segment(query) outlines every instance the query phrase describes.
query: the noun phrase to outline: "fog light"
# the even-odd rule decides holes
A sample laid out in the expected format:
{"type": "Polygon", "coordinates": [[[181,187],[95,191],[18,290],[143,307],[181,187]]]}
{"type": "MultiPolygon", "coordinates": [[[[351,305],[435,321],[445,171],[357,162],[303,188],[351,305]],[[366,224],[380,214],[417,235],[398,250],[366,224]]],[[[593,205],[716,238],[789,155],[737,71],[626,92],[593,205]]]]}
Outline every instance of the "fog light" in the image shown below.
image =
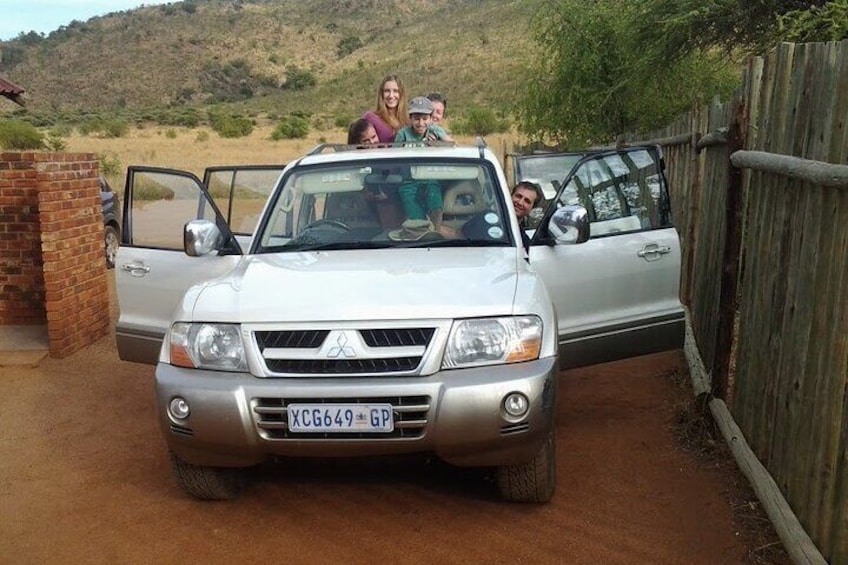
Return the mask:
{"type": "Polygon", "coordinates": [[[515,418],[523,417],[527,412],[529,408],[529,400],[523,393],[513,392],[506,396],[504,400],[504,409],[509,416],[515,418]]]}
{"type": "Polygon", "coordinates": [[[189,403],[184,399],[180,397],[175,397],[170,401],[169,408],[169,412],[175,419],[182,420],[188,417],[190,413],[189,403]]]}

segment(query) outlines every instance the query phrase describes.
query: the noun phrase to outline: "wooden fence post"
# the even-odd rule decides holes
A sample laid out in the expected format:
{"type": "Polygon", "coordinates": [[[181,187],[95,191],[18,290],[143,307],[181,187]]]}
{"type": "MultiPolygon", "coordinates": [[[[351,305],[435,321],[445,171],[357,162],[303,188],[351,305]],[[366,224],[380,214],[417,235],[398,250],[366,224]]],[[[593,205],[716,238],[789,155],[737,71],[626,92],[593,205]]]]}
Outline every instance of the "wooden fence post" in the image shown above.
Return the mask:
{"type": "Polygon", "coordinates": [[[713,361],[712,393],[714,397],[726,400],[729,390],[729,378],[734,332],[734,326],[738,304],[737,295],[742,228],[743,194],[743,171],[730,163],[730,158],[735,151],[745,149],[747,133],[747,102],[743,94],[739,94],[734,103],[733,119],[728,131],[728,166],[725,220],[726,230],[722,261],[717,332],[713,361]]]}

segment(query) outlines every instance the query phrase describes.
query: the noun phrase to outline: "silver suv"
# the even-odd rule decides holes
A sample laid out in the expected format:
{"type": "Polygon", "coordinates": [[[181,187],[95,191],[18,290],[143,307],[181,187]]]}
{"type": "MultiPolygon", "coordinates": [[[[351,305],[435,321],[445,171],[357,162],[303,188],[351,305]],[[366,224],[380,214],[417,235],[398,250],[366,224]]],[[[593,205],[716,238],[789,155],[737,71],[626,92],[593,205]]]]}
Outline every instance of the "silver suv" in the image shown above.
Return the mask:
{"type": "Polygon", "coordinates": [[[122,359],[156,363],[156,392],[160,419],[177,479],[187,492],[201,498],[232,498],[242,488],[242,469],[273,457],[323,457],[415,453],[433,454],[454,465],[495,468],[499,492],[506,500],[546,502],[555,489],[555,411],[557,372],[564,355],[596,360],[600,349],[610,358],[681,345],[683,312],[677,297],[679,248],[668,218],[666,188],[655,149],[645,148],[584,159],[564,178],[562,196],[547,209],[525,250],[500,163],[483,144],[473,147],[414,147],[350,150],[322,147],[286,167],[223,167],[208,171],[203,181],[186,172],[131,166],[124,201],[129,219],[118,257],[117,280],[121,312],[116,334],[122,359]]]}

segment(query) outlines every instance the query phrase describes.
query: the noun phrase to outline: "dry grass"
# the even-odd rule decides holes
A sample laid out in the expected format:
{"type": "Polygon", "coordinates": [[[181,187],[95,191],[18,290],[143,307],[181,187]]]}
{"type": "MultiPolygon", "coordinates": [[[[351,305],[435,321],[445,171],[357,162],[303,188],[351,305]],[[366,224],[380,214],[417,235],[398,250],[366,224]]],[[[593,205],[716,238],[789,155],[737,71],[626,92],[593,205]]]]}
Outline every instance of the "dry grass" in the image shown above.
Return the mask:
{"type": "MultiPolygon", "coordinates": [[[[346,143],[346,131],[341,130],[317,131],[311,132],[306,139],[275,141],[270,140],[272,126],[264,125],[255,128],[251,136],[234,139],[221,138],[209,128],[174,128],[158,127],[132,130],[126,137],[113,139],[82,136],[75,134],[67,139],[69,152],[88,152],[118,160],[121,166],[120,176],[106,175],[111,185],[116,189],[124,185],[126,167],[132,165],[157,166],[189,171],[201,177],[205,167],[223,165],[269,164],[287,163],[303,155],[320,143],[346,143]],[[168,129],[177,132],[175,137],[165,136],[168,129]],[[206,134],[206,141],[198,141],[201,131],[206,134]]],[[[502,157],[505,147],[522,141],[519,135],[512,133],[494,135],[486,138],[486,142],[498,156],[502,157]]],[[[463,144],[474,144],[474,137],[457,136],[457,141],[463,144]]]]}

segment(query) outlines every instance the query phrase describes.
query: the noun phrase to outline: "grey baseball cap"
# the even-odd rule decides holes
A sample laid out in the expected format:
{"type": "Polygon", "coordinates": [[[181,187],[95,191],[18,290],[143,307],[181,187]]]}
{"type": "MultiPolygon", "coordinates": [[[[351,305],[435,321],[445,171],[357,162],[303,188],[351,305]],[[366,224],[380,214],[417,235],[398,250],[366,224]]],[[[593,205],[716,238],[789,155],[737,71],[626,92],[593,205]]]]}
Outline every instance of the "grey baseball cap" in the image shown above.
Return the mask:
{"type": "Polygon", "coordinates": [[[431,101],[425,97],[415,97],[409,102],[408,111],[409,114],[425,114],[429,115],[433,113],[433,106],[431,101]]]}

